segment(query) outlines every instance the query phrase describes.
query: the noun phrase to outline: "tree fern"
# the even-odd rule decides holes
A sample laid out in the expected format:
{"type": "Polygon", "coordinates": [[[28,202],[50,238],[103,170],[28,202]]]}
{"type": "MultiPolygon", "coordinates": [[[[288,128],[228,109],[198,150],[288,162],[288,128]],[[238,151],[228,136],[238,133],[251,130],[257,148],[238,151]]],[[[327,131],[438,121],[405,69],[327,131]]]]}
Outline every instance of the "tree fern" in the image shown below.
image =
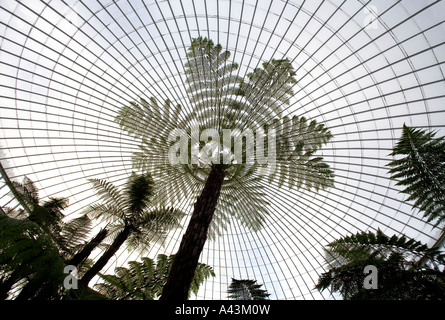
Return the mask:
{"type": "Polygon", "coordinates": [[[424,216],[429,221],[437,220],[436,226],[443,222],[445,218],[445,137],[435,138],[436,132],[428,132],[424,130],[412,128],[404,125],[403,130],[403,134],[390,155],[393,156],[402,156],[401,158],[394,160],[389,163],[391,178],[398,181],[396,185],[404,187],[401,192],[409,195],[406,201],[414,201],[413,206],[424,212],[424,216]]]}
{"type": "Polygon", "coordinates": [[[50,197],[46,200],[39,199],[39,191],[35,184],[31,179],[24,177],[22,184],[16,181],[11,182],[14,189],[12,193],[16,196],[20,197],[30,210],[29,214],[24,210],[20,208],[16,210],[8,210],[8,216],[12,218],[27,219],[36,223],[52,240],[57,247],[59,251],[60,256],[67,259],[83,246],[88,239],[88,236],[92,226],[91,220],[86,216],[81,216],[67,221],[63,212],[68,206],[68,198],[50,197]]]}
{"type": "Polygon", "coordinates": [[[19,198],[22,203],[26,205],[29,211],[26,215],[25,210],[21,209],[18,210],[17,216],[26,216],[30,220],[37,223],[40,227],[44,229],[47,234],[52,236],[55,242],[58,239],[63,225],[62,219],[64,218],[63,210],[68,206],[68,198],[57,198],[51,197],[47,200],[41,200],[39,196],[39,191],[32,180],[25,176],[22,183],[15,181],[12,182],[12,188],[11,192],[14,196],[19,198]]]}
{"type": "MultiPolygon", "coordinates": [[[[49,261],[50,257],[46,250],[41,248],[44,252],[39,251],[41,255],[47,257],[46,264],[50,265],[62,259],[66,263],[71,263],[78,252],[82,250],[89,239],[89,234],[92,228],[92,221],[85,215],[73,219],[67,220],[62,211],[68,206],[68,199],[64,198],[49,197],[46,201],[39,198],[39,191],[32,180],[25,177],[21,183],[15,181],[10,185],[15,188],[11,190],[14,195],[20,197],[22,206],[24,202],[28,208],[29,214],[23,209],[14,210],[10,209],[6,210],[8,217],[21,220],[24,226],[31,228],[26,232],[33,234],[32,238],[36,239],[43,237],[52,243],[48,250],[57,250],[57,257],[55,261],[49,261]]],[[[18,297],[27,299],[35,297],[39,294],[40,290],[39,286],[34,284],[41,283],[35,279],[33,270],[30,274],[26,274],[21,273],[20,268],[14,268],[7,285],[3,286],[3,290],[8,291],[15,285],[21,284],[23,288],[18,297]],[[32,277],[33,282],[25,279],[32,277]]],[[[20,252],[24,255],[19,259],[34,259],[34,253],[31,249],[39,250],[38,243],[32,246],[32,242],[22,242],[28,243],[28,247],[20,252]]],[[[84,260],[88,257],[84,255],[84,258],[76,263],[76,267],[83,272],[88,263],[84,260]]],[[[57,285],[62,286],[63,281],[57,285]]],[[[62,290],[58,290],[60,295],[62,290]]],[[[15,266],[12,262],[11,266],[15,266]]]]}
{"type": "Polygon", "coordinates": [[[132,173],[123,187],[119,188],[107,181],[98,179],[92,179],[91,183],[102,203],[92,204],[85,208],[84,213],[92,218],[107,222],[108,237],[112,239],[112,243],[96,262],[91,269],[87,271],[80,281],[83,286],[87,286],[91,280],[108,262],[120,248],[124,243],[129,247],[143,252],[149,248],[149,244],[155,241],[162,243],[170,229],[181,227],[180,222],[185,214],[183,211],[169,207],[152,206],[152,201],[154,194],[154,182],[149,173],[141,174],[132,173]]]}
{"type": "Polygon", "coordinates": [[[240,280],[232,278],[232,281],[228,289],[228,294],[229,299],[238,300],[265,300],[271,295],[266,292],[268,291],[261,289],[262,284],[257,284],[257,280],[245,279],[240,280]]]}
{"type": "Polygon", "coordinates": [[[117,235],[130,222],[133,226],[132,232],[128,235],[127,244],[132,247],[136,248],[142,252],[148,248],[148,243],[156,241],[162,242],[165,238],[168,230],[175,228],[180,227],[180,221],[185,214],[184,212],[176,208],[159,205],[153,205],[151,202],[154,197],[154,182],[149,174],[137,175],[133,173],[121,190],[113,184],[107,181],[99,179],[94,179],[90,180],[93,187],[102,202],[91,204],[84,210],[84,214],[89,216],[94,219],[108,223],[107,227],[109,231],[108,238],[114,239],[117,235]]]}
{"type": "Polygon", "coordinates": [[[321,291],[329,288],[342,294],[343,298],[349,299],[445,299],[445,273],[441,270],[445,261],[445,255],[437,248],[431,248],[420,242],[402,235],[387,236],[379,229],[376,233],[368,232],[362,232],[341,238],[327,245],[325,249],[326,261],[329,266],[329,270],[321,275],[315,288],[321,291]],[[364,267],[374,265],[378,271],[378,288],[374,290],[364,289],[364,267]]]}

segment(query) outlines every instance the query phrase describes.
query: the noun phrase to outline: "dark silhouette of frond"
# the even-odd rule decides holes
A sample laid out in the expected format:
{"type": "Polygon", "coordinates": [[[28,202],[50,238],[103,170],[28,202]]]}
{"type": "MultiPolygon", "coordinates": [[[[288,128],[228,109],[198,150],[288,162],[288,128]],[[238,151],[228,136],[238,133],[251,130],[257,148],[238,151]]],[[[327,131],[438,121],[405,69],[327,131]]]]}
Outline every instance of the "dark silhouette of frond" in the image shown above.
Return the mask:
{"type": "Polygon", "coordinates": [[[232,278],[232,281],[228,289],[228,294],[229,299],[238,300],[265,300],[270,296],[265,289],[261,289],[262,285],[261,284],[257,284],[257,280],[245,279],[240,280],[232,278]]]}
{"type": "MultiPolygon", "coordinates": [[[[161,294],[169,273],[175,255],[167,256],[160,253],[157,257],[156,263],[152,258],[141,258],[141,262],[135,261],[130,261],[127,268],[122,267],[116,268],[114,275],[100,275],[104,282],[96,284],[95,287],[99,293],[112,300],[153,300],[158,298],[161,294]]],[[[197,294],[200,286],[208,277],[215,276],[212,267],[205,264],[200,263],[196,269],[194,279],[190,289],[190,293],[197,294]]]]}
{"type": "Polygon", "coordinates": [[[445,273],[437,266],[443,265],[445,261],[445,255],[437,248],[431,248],[420,242],[403,235],[394,235],[390,237],[384,234],[380,229],[376,233],[368,232],[362,232],[341,238],[327,245],[326,250],[326,260],[329,266],[329,270],[321,275],[315,288],[321,291],[328,289],[338,292],[346,299],[406,300],[445,299],[445,273]],[[366,276],[364,272],[366,266],[374,266],[377,271],[377,289],[365,288],[364,282],[366,276]]]}
{"type": "Polygon", "coordinates": [[[424,130],[409,127],[404,124],[403,133],[401,137],[390,155],[396,157],[402,157],[389,162],[391,178],[398,181],[396,185],[404,188],[401,192],[409,195],[406,201],[414,201],[413,206],[423,212],[428,221],[436,220],[436,226],[442,223],[445,219],[445,137],[435,138],[436,132],[428,132],[424,130]]]}

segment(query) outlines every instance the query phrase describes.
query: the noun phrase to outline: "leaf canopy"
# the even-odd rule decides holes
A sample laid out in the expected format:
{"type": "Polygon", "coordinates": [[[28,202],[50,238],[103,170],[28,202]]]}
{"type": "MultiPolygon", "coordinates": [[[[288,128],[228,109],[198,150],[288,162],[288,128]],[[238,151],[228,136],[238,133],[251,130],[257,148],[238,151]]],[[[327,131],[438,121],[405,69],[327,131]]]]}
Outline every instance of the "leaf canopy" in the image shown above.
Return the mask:
{"type": "MultiPolygon", "coordinates": [[[[296,73],[289,59],[273,59],[264,63],[242,78],[239,74],[237,63],[231,60],[230,52],[223,50],[222,46],[206,38],[195,38],[188,49],[184,65],[186,89],[188,104],[184,107],[169,100],[161,104],[156,98],[140,99],[140,103],[132,102],[119,110],[116,120],[123,130],[140,142],[139,151],[133,154],[133,164],[135,168],[144,172],[151,172],[159,188],[159,198],[172,203],[178,203],[186,198],[192,204],[201,191],[210,171],[210,164],[214,162],[225,167],[225,178],[215,216],[211,223],[210,235],[216,235],[226,228],[232,217],[239,219],[244,226],[256,230],[262,227],[268,213],[268,189],[271,184],[281,187],[313,189],[317,191],[333,185],[334,175],[328,164],[314,154],[333,137],[324,124],[298,116],[286,117],[282,115],[292,96],[296,73]],[[262,130],[266,135],[276,129],[277,155],[273,162],[265,163],[247,161],[250,153],[260,151],[254,143],[247,143],[246,130],[256,133],[262,130]],[[174,129],[186,136],[187,163],[171,164],[169,160],[169,149],[177,142],[168,140],[174,129]],[[202,140],[205,129],[215,129],[219,136],[216,140],[202,140]],[[240,140],[242,147],[241,161],[235,155],[234,144],[240,140]],[[222,131],[230,129],[232,134],[229,145],[222,137],[222,131]],[[247,188],[248,192],[242,192],[240,188],[247,188]]],[[[264,155],[271,154],[269,145],[265,142],[264,155]]]]}

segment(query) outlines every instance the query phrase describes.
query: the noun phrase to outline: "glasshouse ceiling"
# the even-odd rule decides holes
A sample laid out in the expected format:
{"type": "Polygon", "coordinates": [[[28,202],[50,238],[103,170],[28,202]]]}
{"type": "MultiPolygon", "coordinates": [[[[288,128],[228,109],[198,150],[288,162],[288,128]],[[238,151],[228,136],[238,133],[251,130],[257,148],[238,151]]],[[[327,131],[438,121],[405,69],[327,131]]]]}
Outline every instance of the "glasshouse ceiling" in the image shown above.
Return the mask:
{"type": "MultiPolygon", "coordinates": [[[[0,206],[15,207],[20,205],[10,194],[6,179],[20,181],[26,176],[35,182],[41,197],[69,197],[68,217],[77,217],[85,207],[97,200],[87,179],[102,178],[121,186],[133,171],[132,154],[139,151],[140,142],[126,134],[115,121],[118,111],[130,102],[153,97],[160,101],[168,99],[184,108],[192,108],[186,90],[184,70],[187,51],[193,39],[200,36],[209,38],[230,52],[230,61],[239,64],[238,75],[243,77],[270,59],[288,58],[297,73],[290,104],[284,106],[284,113],[313,119],[329,128],[334,137],[319,153],[335,172],[335,186],[319,192],[283,187],[264,182],[268,204],[264,227],[257,232],[246,228],[233,216],[222,234],[206,242],[200,261],[214,267],[216,277],[207,280],[196,297],[200,299],[225,299],[231,279],[256,279],[271,295],[271,299],[332,299],[337,297],[313,289],[319,275],[326,270],[323,247],[337,238],[356,232],[380,229],[387,234],[403,234],[434,246],[442,234],[406,201],[406,197],[389,177],[387,164],[393,159],[389,154],[401,135],[403,125],[438,131],[438,135],[445,136],[445,3],[441,1],[348,0],[314,1],[250,0],[188,1],[96,0],[87,1],[65,0],[3,0],[0,4],[0,142],[1,155],[0,206]]],[[[171,232],[164,244],[150,244],[145,256],[176,253],[186,227],[171,232]]],[[[140,258],[140,253],[123,248],[102,273],[113,272],[114,268],[140,258]]],[[[195,199],[185,198],[176,205],[190,214],[195,199]]]]}

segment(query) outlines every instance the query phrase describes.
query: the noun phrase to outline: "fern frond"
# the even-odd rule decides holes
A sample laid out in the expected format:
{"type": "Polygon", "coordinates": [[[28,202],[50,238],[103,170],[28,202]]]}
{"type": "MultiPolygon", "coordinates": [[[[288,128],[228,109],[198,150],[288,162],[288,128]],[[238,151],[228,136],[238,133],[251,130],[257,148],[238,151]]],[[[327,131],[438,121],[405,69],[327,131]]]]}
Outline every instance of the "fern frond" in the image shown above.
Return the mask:
{"type": "Polygon", "coordinates": [[[59,249],[55,246],[52,238],[43,232],[41,227],[38,224],[28,220],[21,220],[10,218],[4,215],[0,215],[0,270],[10,276],[14,275],[13,281],[16,283],[26,280],[22,291],[26,289],[27,295],[30,299],[54,299],[59,296],[60,286],[63,282],[65,275],[63,274],[64,262],[59,255],[59,249]]]}
{"type": "Polygon", "coordinates": [[[445,221],[445,137],[435,138],[436,132],[428,132],[424,130],[412,128],[404,125],[402,136],[394,147],[391,156],[403,156],[403,158],[396,159],[387,164],[392,179],[397,181],[396,185],[404,187],[401,192],[409,195],[406,201],[414,201],[413,207],[423,211],[424,215],[428,222],[436,220],[436,226],[445,221]]]}
{"type": "Polygon", "coordinates": [[[437,248],[431,249],[426,245],[421,242],[414,239],[410,239],[405,235],[394,235],[390,237],[385,235],[379,228],[376,233],[369,232],[362,232],[341,238],[327,245],[327,251],[331,257],[335,256],[340,257],[350,262],[353,261],[362,260],[367,257],[374,256],[374,257],[387,259],[394,253],[400,254],[413,263],[417,262],[420,258],[443,263],[443,256],[437,248]]]}
{"type": "Polygon", "coordinates": [[[78,249],[82,247],[88,239],[88,236],[92,228],[92,221],[85,215],[80,216],[67,222],[63,225],[61,230],[59,244],[64,248],[63,250],[68,257],[75,253],[78,249]]]}
{"type": "MultiPolygon", "coordinates": [[[[141,262],[137,261],[129,261],[128,268],[120,267],[115,269],[115,275],[100,275],[104,282],[95,285],[96,290],[110,299],[119,300],[153,300],[161,295],[163,287],[165,284],[173,262],[174,255],[168,256],[159,253],[155,264],[153,259],[146,257],[141,258],[141,262]]],[[[208,278],[215,275],[213,268],[200,262],[195,272],[195,276],[192,283],[190,293],[197,293],[201,284],[208,278]]]]}
{"type": "Polygon", "coordinates": [[[150,204],[150,200],[154,194],[154,182],[150,174],[142,174],[138,175],[132,172],[123,189],[123,193],[125,196],[125,206],[133,217],[136,215],[142,215],[145,208],[150,204]]]}
{"type": "Polygon", "coordinates": [[[102,179],[88,179],[94,189],[96,194],[102,202],[111,207],[119,209],[117,210],[122,212],[126,210],[126,205],[125,200],[119,189],[112,183],[102,179]]]}
{"type": "Polygon", "coordinates": [[[156,208],[152,208],[143,214],[138,222],[137,230],[130,235],[127,241],[129,246],[136,248],[142,253],[149,249],[149,244],[155,242],[163,245],[169,230],[182,227],[180,223],[185,214],[183,211],[172,207],[158,207],[156,208]]]}
{"type": "Polygon", "coordinates": [[[12,181],[13,187],[14,185],[15,190],[26,204],[31,207],[31,209],[39,204],[40,200],[39,195],[39,191],[35,184],[32,180],[25,176],[22,183],[20,183],[16,181],[12,181]]]}
{"type": "Polygon", "coordinates": [[[375,232],[360,232],[356,234],[343,237],[329,244],[325,249],[329,270],[321,275],[315,288],[321,291],[330,287],[332,291],[339,291],[345,299],[400,299],[404,300],[431,299],[443,299],[445,295],[443,283],[444,275],[443,271],[436,270],[436,266],[445,263],[444,254],[437,248],[431,248],[420,242],[402,235],[387,236],[380,229],[375,232]],[[378,290],[369,290],[364,287],[364,268],[368,266],[374,266],[378,271],[378,290]]]}
{"type": "Polygon", "coordinates": [[[110,223],[114,224],[121,223],[125,220],[126,216],[126,211],[120,208],[110,204],[96,203],[97,204],[92,204],[88,206],[84,209],[83,214],[87,215],[92,219],[96,219],[110,223]]]}

